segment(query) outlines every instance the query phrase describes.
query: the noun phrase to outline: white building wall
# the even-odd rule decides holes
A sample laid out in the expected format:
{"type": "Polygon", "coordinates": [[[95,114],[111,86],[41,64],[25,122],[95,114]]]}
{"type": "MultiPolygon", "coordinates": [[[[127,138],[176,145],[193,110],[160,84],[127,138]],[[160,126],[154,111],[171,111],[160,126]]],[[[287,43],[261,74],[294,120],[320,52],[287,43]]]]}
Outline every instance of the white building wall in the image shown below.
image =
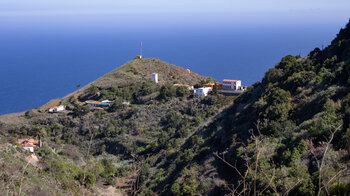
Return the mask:
{"type": "Polygon", "coordinates": [[[156,83],[158,83],[158,74],[152,74],[152,81],[156,83]]]}
{"type": "Polygon", "coordinates": [[[207,96],[209,92],[211,89],[210,87],[204,87],[196,89],[196,96],[198,99],[201,95],[206,96],[207,96]]]}
{"type": "Polygon", "coordinates": [[[23,147],[23,149],[28,150],[33,153],[34,151],[34,147],[23,147]]]}
{"type": "Polygon", "coordinates": [[[236,83],[236,90],[240,89],[241,85],[241,81],[239,79],[236,83]]]}
{"type": "Polygon", "coordinates": [[[241,83],[241,81],[239,80],[235,81],[223,81],[223,89],[232,90],[236,90],[240,89],[241,83]]]}
{"type": "Polygon", "coordinates": [[[58,107],[57,106],[57,110],[56,108],[57,112],[61,111],[65,111],[63,110],[65,109],[63,105],[62,105],[58,107]]]}

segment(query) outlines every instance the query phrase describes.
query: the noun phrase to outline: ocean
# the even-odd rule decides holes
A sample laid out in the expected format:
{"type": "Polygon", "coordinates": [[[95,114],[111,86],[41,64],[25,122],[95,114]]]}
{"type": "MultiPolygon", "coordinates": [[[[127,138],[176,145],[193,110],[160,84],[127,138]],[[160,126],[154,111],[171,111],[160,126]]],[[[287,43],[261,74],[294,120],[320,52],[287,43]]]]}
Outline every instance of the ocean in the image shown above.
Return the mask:
{"type": "Polygon", "coordinates": [[[146,31],[141,28],[133,28],[129,30],[124,27],[111,27],[106,29],[92,30],[75,28],[74,31],[68,28],[60,31],[40,29],[29,31],[14,27],[7,29],[2,28],[0,35],[0,114],[20,112],[41,106],[52,99],[62,97],[76,90],[77,83],[83,86],[129,61],[139,54],[140,41],[143,41],[143,57],[152,57],[187,68],[199,74],[212,77],[220,81],[224,79],[241,79],[243,85],[249,85],[261,80],[267,70],[275,65],[283,57],[290,54],[305,56],[316,47],[327,46],[336,35],[341,27],[345,25],[344,20],[336,24],[322,24],[322,22],[315,24],[252,25],[190,26],[183,28],[174,28],[148,27],[146,31]]]}

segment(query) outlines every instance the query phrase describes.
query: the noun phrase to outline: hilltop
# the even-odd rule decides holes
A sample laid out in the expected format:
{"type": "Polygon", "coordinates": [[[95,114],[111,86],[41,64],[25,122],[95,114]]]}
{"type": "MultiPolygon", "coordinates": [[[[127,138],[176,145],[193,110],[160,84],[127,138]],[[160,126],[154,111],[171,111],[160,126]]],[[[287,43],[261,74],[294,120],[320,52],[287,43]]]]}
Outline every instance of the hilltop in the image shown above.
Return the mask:
{"type": "Polygon", "coordinates": [[[129,62],[110,72],[93,82],[91,84],[96,86],[100,88],[107,88],[113,86],[126,86],[131,84],[140,83],[151,80],[151,73],[159,73],[159,84],[174,83],[180,83],[185,84],[194,85],[198,83],[202,80],[206,80],[208,77],[201,76],[188,70],[173,64],[167,63],[158,59],[154,58],[144,58],[140,59],[136,58],[129,62]]]}

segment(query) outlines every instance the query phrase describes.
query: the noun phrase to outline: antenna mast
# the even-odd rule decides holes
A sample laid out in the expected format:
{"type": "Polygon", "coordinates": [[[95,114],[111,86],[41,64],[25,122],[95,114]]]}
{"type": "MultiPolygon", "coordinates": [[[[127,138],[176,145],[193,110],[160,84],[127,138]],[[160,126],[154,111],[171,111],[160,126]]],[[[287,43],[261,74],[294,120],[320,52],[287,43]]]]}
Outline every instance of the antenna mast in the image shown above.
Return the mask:
{"type": "Polygon", "coordinates": [[[142,40],[140,43],[140,57],[142,57],[142,40]]]}

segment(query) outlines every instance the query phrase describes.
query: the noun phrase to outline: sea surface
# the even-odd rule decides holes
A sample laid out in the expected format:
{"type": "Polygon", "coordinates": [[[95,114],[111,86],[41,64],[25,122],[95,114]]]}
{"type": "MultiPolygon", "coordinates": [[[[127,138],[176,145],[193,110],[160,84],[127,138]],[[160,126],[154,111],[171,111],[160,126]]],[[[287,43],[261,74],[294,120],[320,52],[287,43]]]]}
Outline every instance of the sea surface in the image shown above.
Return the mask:
{"type": "Polygon", "coordinates": [[[327,46],[345,24],[346,20],[335,23],[330,23],[326,25],[321,22],[314,24],[250,25],[192,26],[184,28],[174,28],[148,27],[146,31],[141,28],[132,28],[129,32],[127,28],[117,26],[98,30],[90,30],[86,28],[62,29],[58,31],[43,28],[30,31],[30,24],[26,28],[8,27],[3,27],[0,32],[0,114],[20,112],[41,106],[52,99],[62,97],[76,90],[76,84],[85,85],[129,61],[139,54],[140,41],[143,41],[143,56],[157,58],[181,66],[199,74],[212,77],[220,81],[224,79],[237,79],[242,80],[243,85],[249,85],[261,80],[267,70],[275,65],[284,56],[289,54],[305,56],[316,47],[320,48],[327,46]]]}

